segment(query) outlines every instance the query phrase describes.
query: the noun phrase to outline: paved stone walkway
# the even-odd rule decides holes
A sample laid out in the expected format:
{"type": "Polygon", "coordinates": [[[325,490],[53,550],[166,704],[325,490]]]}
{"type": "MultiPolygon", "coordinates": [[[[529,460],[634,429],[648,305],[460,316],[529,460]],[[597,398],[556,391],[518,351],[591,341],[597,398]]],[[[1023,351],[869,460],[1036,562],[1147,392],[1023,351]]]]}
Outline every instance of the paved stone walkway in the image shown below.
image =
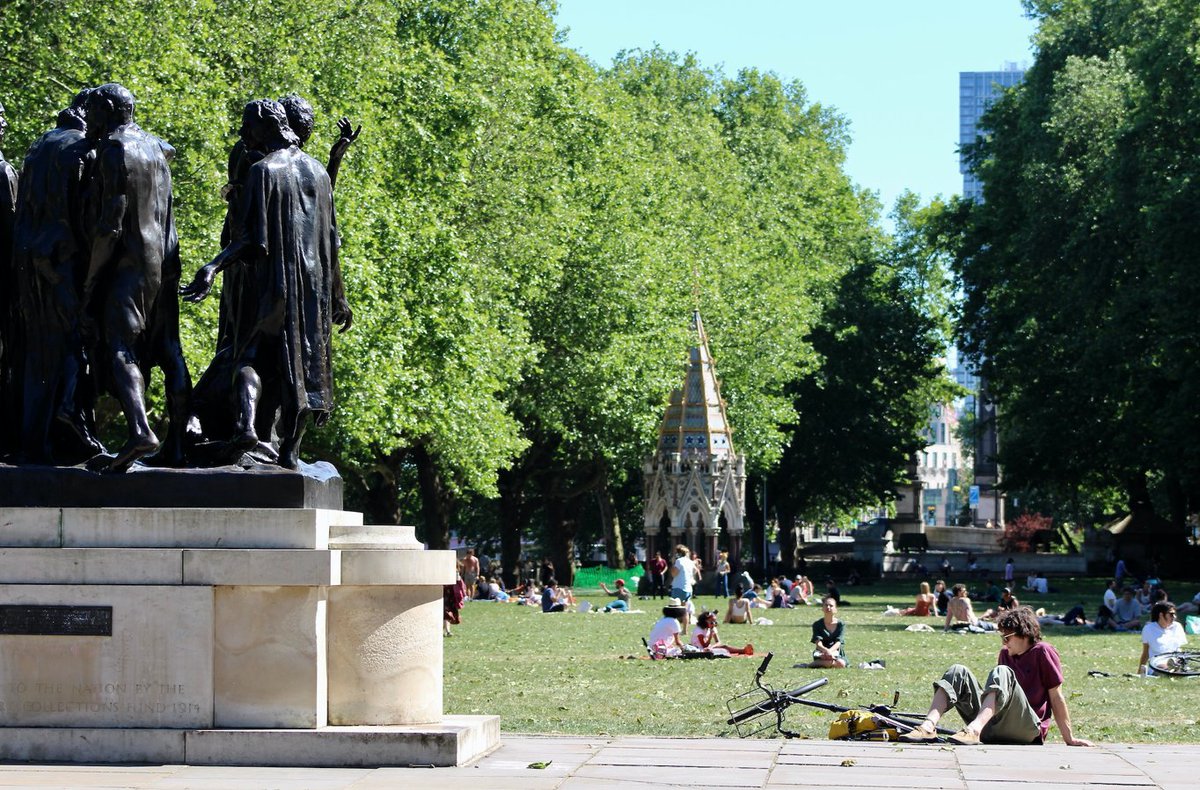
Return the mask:
{"type": "Polygon", "coordinates": [[[1061,745],[952,747],[836,742],[816,740],[763,740],[508,736],[498,750],[467,767],[446,769],[416,768],[337,769],[173,766],[101,766],[0,764],[0,788],[129,788],[135,790],[445,790],[449,788],[481,788],[488,790],[595,790],[616,788],[769,788],[776,790],[831,788],[962,788],[966,790],[1016,790],[1104,787],[1108,790],[1148,787],[1189,790],[1200,786],[1200,747],[1183,745],[1106,745],[1088,750],[1061,745]]]}

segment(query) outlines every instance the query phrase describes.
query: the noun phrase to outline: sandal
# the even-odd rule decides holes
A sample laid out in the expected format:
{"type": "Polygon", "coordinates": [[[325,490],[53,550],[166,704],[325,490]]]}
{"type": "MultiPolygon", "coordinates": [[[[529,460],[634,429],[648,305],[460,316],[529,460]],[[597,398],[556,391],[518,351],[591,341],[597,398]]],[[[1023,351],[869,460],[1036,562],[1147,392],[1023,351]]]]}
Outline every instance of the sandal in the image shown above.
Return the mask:
{"type": "Polygon", "coordinates": [[[900,734],[897,741],[908,743],[930,743],[938,740],[938,735],[935,727],[933,732],[929,732],[919,727],[917,727],[907,733],[900,734]]]}
{"type": "Polygon", "coordinates": [[[948,742],[952,744],[966,746],[979,745],[980,741],[979,734],[963,729],[948,737],[948,742]]]}

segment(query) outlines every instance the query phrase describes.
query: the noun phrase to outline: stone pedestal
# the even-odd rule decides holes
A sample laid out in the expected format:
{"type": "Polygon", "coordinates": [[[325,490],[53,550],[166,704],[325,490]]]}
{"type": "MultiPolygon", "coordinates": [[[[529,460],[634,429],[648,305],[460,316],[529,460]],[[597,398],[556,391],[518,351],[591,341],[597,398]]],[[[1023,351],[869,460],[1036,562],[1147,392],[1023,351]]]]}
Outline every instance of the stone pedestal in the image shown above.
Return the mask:
{"type": "Polygon", "coordinates": [[[0,759],[26,760],[330,766],[355,765],[458,765],[498,745],[498,718],[442,716],[442,586],[454,580],[454,552],[424,550],[408,528],[363,526],[361,514],[317,508],[22,508],[0,508],[0,759]]]}

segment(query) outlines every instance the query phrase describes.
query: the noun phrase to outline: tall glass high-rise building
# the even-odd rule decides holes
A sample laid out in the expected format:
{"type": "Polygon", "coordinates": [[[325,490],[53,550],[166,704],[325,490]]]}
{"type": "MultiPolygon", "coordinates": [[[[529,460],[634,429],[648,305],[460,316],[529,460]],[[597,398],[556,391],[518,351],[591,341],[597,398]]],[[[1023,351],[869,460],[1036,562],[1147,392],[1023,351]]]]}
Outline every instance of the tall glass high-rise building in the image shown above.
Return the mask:
{"type": "MultiPolygon", "coordinates": [[[[990,103],[996,99],[1007,89],[1020,83],[1026,73],[1013,62],[1006,62],[1003,71],[971,72],[960,72],[960,148],[976,141],[978,122],[990,103]]],[[[968,169],[960,152],[960,171],[963,176],[963,197],[982,201],[982,184],[968,169]]]]}

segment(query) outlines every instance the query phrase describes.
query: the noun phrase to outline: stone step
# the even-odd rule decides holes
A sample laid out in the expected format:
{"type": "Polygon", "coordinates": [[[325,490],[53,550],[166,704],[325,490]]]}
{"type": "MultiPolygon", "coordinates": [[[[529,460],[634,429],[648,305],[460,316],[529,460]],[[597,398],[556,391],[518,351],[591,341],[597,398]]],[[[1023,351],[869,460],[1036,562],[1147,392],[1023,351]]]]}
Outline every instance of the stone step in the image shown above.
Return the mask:
{"type": "Polygon", "coordinates": [[[0,548],[235,548],[328,549],[330,528],[336,526],[361,526],[363,514],[349,511],[317,509],[199,508],[0,508],[0,548]]]}
{"type": "Polygon", "coordinates": [[[4,728],[0,744],[0,760],[107,764],[130,763],[245,766],[346,767],[421,766],[453,767],[465,764],[499,747],[499,716],[446,716],[439,723],[423,725],[330,727],[311,729],[215,729],[185,730],[120,728],[4,728]]]}

